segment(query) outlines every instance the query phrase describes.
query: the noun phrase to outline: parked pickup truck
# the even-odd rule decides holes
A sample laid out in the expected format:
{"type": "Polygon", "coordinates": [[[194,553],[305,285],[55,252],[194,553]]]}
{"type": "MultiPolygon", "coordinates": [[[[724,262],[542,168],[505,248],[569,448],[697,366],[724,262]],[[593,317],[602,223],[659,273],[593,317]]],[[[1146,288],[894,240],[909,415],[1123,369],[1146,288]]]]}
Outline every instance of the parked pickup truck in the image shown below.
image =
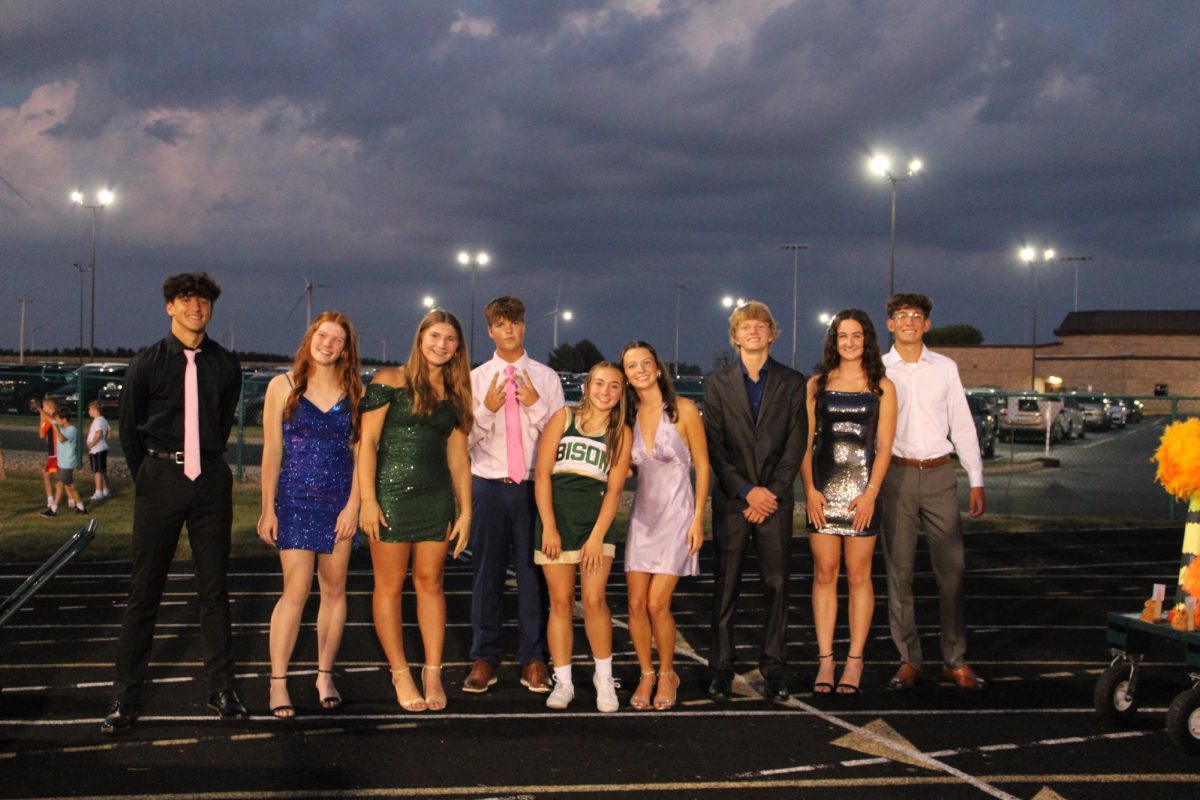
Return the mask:
{"type": "Polygon", "coordinates": [[[0,365],[0,413],[31,413],[30,401],[40,399],[65,383],[67,378],[75,369],[76,365],[57,363],[43,363],[20,365],[0,365]]]}

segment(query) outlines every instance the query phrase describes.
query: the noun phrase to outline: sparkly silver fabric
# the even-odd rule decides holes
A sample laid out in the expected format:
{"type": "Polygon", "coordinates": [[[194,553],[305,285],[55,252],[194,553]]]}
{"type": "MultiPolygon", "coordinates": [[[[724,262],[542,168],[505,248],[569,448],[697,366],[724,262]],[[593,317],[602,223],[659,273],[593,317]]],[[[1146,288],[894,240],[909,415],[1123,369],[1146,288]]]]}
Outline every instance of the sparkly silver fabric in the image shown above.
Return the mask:
{"type": "MultiPolygon", "coordinates": [[[[877,505],[870,527],[862,532],[854,532],[852,526],[854,515],[847,505],[865,490],[874,461],[876,432],[880,401],[874,393],[824,391],[816,398],[816,433],[814,447],[814,484],[825,496],[827,503],[825,510],[826,526],[819,532],[849,536],[870,536],[878,533],[881,516],[877,505]]],[[[807,529],[815,531],[810,522],[807,529]]]]}

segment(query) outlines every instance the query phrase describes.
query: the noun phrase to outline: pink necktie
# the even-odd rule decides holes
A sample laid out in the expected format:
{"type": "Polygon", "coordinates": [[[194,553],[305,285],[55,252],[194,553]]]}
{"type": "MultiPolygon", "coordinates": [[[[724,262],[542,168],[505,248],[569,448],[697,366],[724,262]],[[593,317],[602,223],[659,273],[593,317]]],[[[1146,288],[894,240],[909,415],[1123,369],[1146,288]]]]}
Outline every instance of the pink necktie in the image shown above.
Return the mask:
{"type": "Polygon", "coordinates": [[[505,394],[505,418],[507,453],[508,475],[515,483],[520,483],[527,477],[523,443],[523,436],[521,431],[519,403],[514,375],[515,367],[509,364],[505,371],[506,379],[504,388],[505,394]]]}
{"type": "Polygon", "coordinates": [[[185,371],[184,394],[184,475],[194,481],[201,473],[200,460],[199,411],[197,369],[195,363],[195,355],[200,351],[184,349],[184,354],[187,360],[185,371]]]}

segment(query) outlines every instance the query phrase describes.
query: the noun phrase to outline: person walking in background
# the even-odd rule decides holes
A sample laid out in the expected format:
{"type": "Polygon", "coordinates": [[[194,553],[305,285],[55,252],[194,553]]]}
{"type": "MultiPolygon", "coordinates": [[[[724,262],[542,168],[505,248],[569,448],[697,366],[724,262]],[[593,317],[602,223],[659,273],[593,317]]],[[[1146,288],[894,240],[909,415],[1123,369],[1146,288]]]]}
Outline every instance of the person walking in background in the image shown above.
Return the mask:
{"type": "Polygon", "coordinates": [[[56,475],[58,470],[57,459],[57,438],[54,432],[54,420],[58,405],[56,399],[48,395],[39,402],[35,399],[30,402],[31,410],[38,414],[40,419],[38,436],[46,442],[46,456],[43,467],[42,477],[47,507],[40,512],[40,516],[51,517],[56,516],[63,493],[61,486],[56,483],[56,475]]]}
{"type": "MultiPolygon", "coordinates": [[[[76,513],[82,515],[86,512],[83,501],[74,484],[74,473],[78,464],[78,429],[71,423],[69,414],[64,408],[58,407],[52,422],[52,428],[56,437],[57,481],[58,486],[56,494],[64,491],[76,513]]],[[[54,516],[45,512],[44,516],[54,516]]]]}
{"type": "Polygon", "coordinates": [[[735,612],[747,546],[752,537],[756,545],[765,606],[764,638],[759,664],[769,699],[780,702],[790,697],[785,676],[788,604],[788,583],[793,521],[794,485],[807,441],[804,376],[770,357],[770,347],[777,336],[777,325],[767,305],[753,300],[734,310],[729,321],[729,335],[739,359],[709,376],[704,389],[704,424],[716,478],[713,488],[713,532],[715,548],[715,568],[710,697],[728,698],[732,691],[735,656],[733,633],[735,612]]]}
{"type": "Polygon", "coordinates": [[[681,680],[674,670],[676,626],[671,610],[672,597],[680,577],[698,575],[698,554],[704,539],[703,523],[710,472],[708,449],[700,414],[694,402],[676,396],[669,372],[652,346],[637,340],[622,349],[621,361],[631,390],[628,417],[633,430],[632,459],[639,482],[630,516],[625,555],[629,626],[641,673],[638,686],[631,698],[631,707],[642,711],[650,707],[655,681],[651,644],[653,639],[659,654],[658,684],[652,706],[659,711],[674,707],[681,680]],[[690,471],[694,464],[697,484],[693,490],[690,471]]]}
{"type": "Polygon", "coordinates": [[[821,362],[807,384],[808,443],[801,468],[814,569],[812,602],[819,661],[814,693],[859,694],[864,664],[863,655],[874,610],[871,564],[880,523],[878,504],[880,489],[887,472],[896,424],[896,399],[894,385],[886,376],[876,333],[868,314],[857,309],[845,309],[834,316],[827,330],[821,362]],[[844,552],[849,590],[848,609],[850,640],[846,666],[835,688],[833,642],[838,607],[837,582],[844,552]]]}
{"type": "Polygon", "coordinates": [[[92,421],[89,426],[87,441],[90,468],[93,474],[94,492],[90,499],[94,501],[104,499],[111,496],[107,478],[107,459],[109,448],[108,440],[111,435],[111,427],[103,415],[98,399],[88,403],[87,412],[92,421]]]}
{"type": "Polygon", "coordinates": [[[625,379],[619,365],[602,361],[592,367],[583,385],[582,397],[574,409],[561,408],[552,415],[539,441],[534,488],[539,516],[535,532],[534,562],[541,565],[547,583],[550,603],[547,637],[553,665],[554,685],[545,705],[553,709],[565,709],[574,698],[572,668],[574,603],[577,565],[580,576],[585,631],[595,664],[594,684],[598,711],[613,712],[619,708],[612,671],[612,618],[606,599],[606,586],[615,554],[615,532],[612,527],[629,470],[631,438],[626,420],[625,379]]]}
{"type": "Polygon", "coordinates": [[[316,571],[321,595],[317,619],[317,693],[322,711],[335,711],[343,701],[333,682],[334,663],[340,646],[346,615],[346,576],[351,549],[357,546],[359,491],[354,456],[360,425],[358,406],[364,390],[359,373],[358,343],[350,320],[337,311],[324,311],[310,326],[294,356],[292,370],[271,379],[264,398],[261,479],[262,512],[257,525],[258,536],[279,551],[283,582],[282,593],[272,612],[269,643],[271,663],[269,710],[275,717],[287,719],[296,715],[287,684],[288,669],[299,632],[302,615],[316,571]]]}
{"type": "Polygon", "coordinates": [[[471,520],[471,479],[466,440],[473,421],[468,357],[460,322],[451,314],[439,308],[426,313],[415,333],[411,354],[403,367],[382,369],[374,377],[361,404],[363,419],[358,464],[362,500],[360,523],[369,541],[374,574],[373,611],[375,630],[387,658],[398,703],[406,711],[443,710],[447,701],[441,675],[446,619],[443,572],[450,541],[455,543],[453,555],[456,559],[468,544],[471,520]],[[423,693],[417,690],[404,648],[401,609],[401,595],[410,562],[417,599],[417,620],[424,646],[423,693]]]}
{"type": "Polygon", "coordinates": [[[473,561],[471,670],[463,685],[463,691],[480,694],[496,683],[502,652],[503,598],[510,555],[517,583],[518,627],[517,657],[521,666],[521,683],[534,693],[550,692],[546,658],[547,590],[543,573],[533,562],[536,509],[532,480],[539,439],[551,416],[565,405],[561,383],[554,370],[530,358],[525,350],[525,306],[519,298],[504,295],[485,306],[488,335],[496,345],[495,356],[470,372],[474,404],[474,426],[470,437],[473,513],[471,537],[473,561]]]}
{"type": "Polygon", "coordinates": [[[888,328],[895,336],[895,345],[884,357],[887,375],[894,382],[898,404],[898,419],[890,467],[882,488],[883,546],[887,568],[889,625],[902,662],[888,687],[895,690],[910,690],[919,680],[922,661],[921,644],[913,605],[912,582],[917,537],[924,528],[938,588],[944,677],[965,689],[982,689],[986,684],[965,661],[966,644],[963,589],[964,551],[957,492],[957,478],[949,453],[956,452],[970,482],[969,513],[973,518],[983,515],[985,507],[982,461],[974,425],[955,362],[924,347],[923,338],[931,326],[932,301],[922,294],[895,294],[887,300],[888,328]]]}
{"type": "Polygon", "coordinates": [[[125,374],[120,417],[120,440],[136,491],[131,545],[132,563],[129,591],[116,650],[114,699],[100,730],[107,735],[128,732],[136,717],[142,689],[149,673],[149,657],[162,594],[183,524],[187,524],[199,602],[202,649],[209,690],[207,706],[224,720],[246,718],[249,714],[234,689],[234,662],[227,582],[232,520],[232,473],[223,456],[236,413],[241,387],[241,371],[238,359],[205,333],[221,288],[205,273],[183,273],[169,277],[162,287],[171,329],[166,337],[133,357],[125,374]]]}

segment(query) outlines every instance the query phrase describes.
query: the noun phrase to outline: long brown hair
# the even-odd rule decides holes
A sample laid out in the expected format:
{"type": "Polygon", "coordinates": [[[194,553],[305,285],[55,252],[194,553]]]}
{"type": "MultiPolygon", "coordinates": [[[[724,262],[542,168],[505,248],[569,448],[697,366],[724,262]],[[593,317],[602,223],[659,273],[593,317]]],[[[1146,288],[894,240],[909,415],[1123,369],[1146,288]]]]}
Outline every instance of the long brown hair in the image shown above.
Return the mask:
{"type": "Polygon", "coordinates": [[[293,387],[283,409],[283,419],[288,420],[306,391],[309,379],[317,366],[311,355],[312,338],[324,322],[331,322],[341,327],[346,337],[343,352],[334,366],[338,374],[338,383],[350,404],[351,426],[351,442],[357,441],[360,433],[360,417],[358,413],[358,405],[363,392],[363,386],[359,372],[360,367],[357,338],[349,318],[340,312],[331,310],[320,313],[305,334],[293,360],[293,387]]]}
{"type": "MultiPolygon", "coordinates": [[[[645,341],[635,340],[625,345],[621,352],[621,362],[623,366],[624,357],[630,350],[640,348],[648,350],[655,360],[658,374],[657,381],[663,400],[665,410],[671,422],[678,422],[678,417],[676,395],[668,369],[652,346],[645,341]]],[[[628,399],[627,408],[628,423],[632,426],[635,422],[638,406],[638,398],[636,392],[628,382],[628,376],[626,376],[627,395],[628,399]]]]}
{"type": "Polygon", "coordinates": [[[576,419],[586,416],[592,409],[589,393],[589,388],[596,373],[601,369],[610,369],[616,372],[620,378],[622,386],[618,403],[609,411],[606,423],[605,441],[610,465],[614,463],[623,438],[626,423],[627,409],[627,399],[626,390],[628,383],[621,366],[609,361],[600,361],[593,365],[589,371],[585,380],[581,397],[575,408],[576,419]]]}
{"type": "Polygon", "coordinates": [[[875,395],[882,395],[881,382],[886,372],[874,326],[869,316],[864,311],[854,308],[847,308],[838,312],[830,322],[824,342],[822,359],[816,370],[818,392],[825,390],[829,374],[841,364],[841,358],[837,349],[838,328],[843,321],[850,320],[858,322],[862,327],[864,334],[862,364],[867,380],[868,390],[875,395]]]}
{"type": "Polygon", "coordinates": [[[445,397],[451,404],[457,416],[459,429],[469,432],[473,424],[472,397],[467,349],[462,327],[458,319],[452,313],[436,307],[428,312],[422,319],[415,333],[411,353],[403,368],[406,384],[413,394],[413,415],[430,416],[440,404],[429,377],[429,363],[421,352],[421,342],[426,330],[435,324],[444,323],[452,326],[459,341],[456,350],[450,361],[442,367],[445,397]]]}

